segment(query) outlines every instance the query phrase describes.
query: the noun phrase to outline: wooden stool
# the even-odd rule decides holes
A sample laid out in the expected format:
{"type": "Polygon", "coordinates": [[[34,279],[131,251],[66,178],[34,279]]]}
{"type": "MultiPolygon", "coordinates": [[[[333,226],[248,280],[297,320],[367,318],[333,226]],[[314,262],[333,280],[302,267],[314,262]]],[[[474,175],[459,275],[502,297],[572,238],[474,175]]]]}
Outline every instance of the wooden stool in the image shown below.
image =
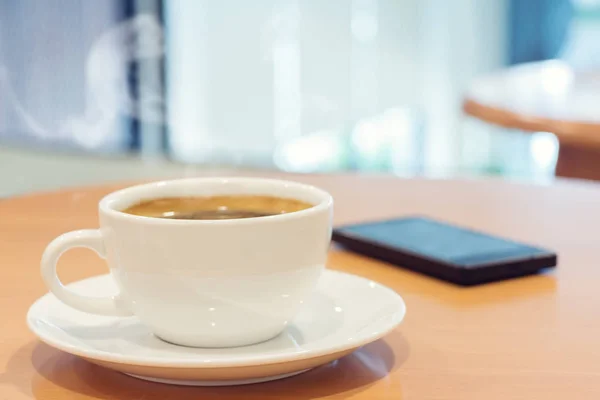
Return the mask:
{"type": "Polygon", "coordinates": [[[508,68],[496,73],[476,79],[468,90],[463,106],[465,113],[481,120],[501,126],[533,132],[543,131],[552,133],[557,136],[560,146],[556,170],[556,176],[565,177],[600,180],[600,71],[592,72],[576,71],[558,60],[520,65],[508,68]]]}

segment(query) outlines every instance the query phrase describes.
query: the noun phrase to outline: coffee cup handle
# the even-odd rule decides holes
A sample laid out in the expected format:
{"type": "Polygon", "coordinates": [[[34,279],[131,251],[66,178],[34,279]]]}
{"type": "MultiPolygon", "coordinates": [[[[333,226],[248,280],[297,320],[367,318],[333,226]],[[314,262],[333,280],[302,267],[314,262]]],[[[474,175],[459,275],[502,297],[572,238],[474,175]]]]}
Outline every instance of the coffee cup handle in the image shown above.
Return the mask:
{"type": "Polygon", "coordinates": [[[93,297],[80,295],[70,290],[63,285],[58,277],[56,269],[57,263],[62,254],[68,250],[78,247],[84,247],[95,251],[101,258],[105,258],[105,248],[103,235],[99,229],[88,229],[69,232],[62,235],[53,240],[46,248],[43,254],[41,262],[41,273],[44,281],[48,289],[62,302],[78,310],[94,314],[110,316],[127,316],[134,315],[121,302],[119,296],[101,297],[93,297]]]}

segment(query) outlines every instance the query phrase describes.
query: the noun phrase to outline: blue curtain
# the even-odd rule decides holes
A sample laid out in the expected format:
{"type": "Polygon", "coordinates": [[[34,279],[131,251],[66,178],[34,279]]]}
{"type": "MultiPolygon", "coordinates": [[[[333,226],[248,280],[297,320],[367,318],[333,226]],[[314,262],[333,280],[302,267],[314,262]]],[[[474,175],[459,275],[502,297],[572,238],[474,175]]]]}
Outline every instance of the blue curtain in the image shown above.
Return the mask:
{"type": "Polygon", "coordinates": [[[556,57],[564,44],[569,24],[574,12],[574,8],[570,0],[510,0],[509,26],[509,63],[514,64],[552,59],[556,57]]]}

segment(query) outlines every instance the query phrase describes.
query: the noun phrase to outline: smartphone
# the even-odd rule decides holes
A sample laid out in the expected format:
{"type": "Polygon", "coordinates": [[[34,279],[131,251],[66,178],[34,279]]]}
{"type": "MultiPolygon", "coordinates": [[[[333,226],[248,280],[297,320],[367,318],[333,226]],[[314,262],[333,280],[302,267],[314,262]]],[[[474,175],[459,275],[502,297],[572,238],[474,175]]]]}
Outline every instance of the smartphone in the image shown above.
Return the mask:
{"type": "Polygon", "coordinates": [[[350,250],[434,277],[460,285],[469,286],[532,274],[544,269],[556,266],[558,255],[548,250],[445,223],[424,217],[408,217],[376,222],[371,222],[339,227],[333,230],[333,240],[350,250]]]}

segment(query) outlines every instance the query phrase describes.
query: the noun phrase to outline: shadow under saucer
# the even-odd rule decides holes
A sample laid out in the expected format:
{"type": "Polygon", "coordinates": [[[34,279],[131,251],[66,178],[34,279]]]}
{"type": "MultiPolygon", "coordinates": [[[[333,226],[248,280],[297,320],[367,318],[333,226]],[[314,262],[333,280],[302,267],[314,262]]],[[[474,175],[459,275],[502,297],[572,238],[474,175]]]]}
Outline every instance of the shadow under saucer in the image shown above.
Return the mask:
{"type": "Polygon", "coordinates": [[[297,376],[277,381],[243,386],[215,387],[190,387],[166,385],[139,380],[111,370],[97,366],[77,357],[61,352],[41,343],[34,347],[31,357],[33,366],[38,373],[32,377],[31,388],[36,400],[55,399],[57,395],[56,391],[61,389],[91,397],[108,400],[123,400],[142,397],[147,400],[160,400],[171,398],[182,400],[215,396],[232,399],[264,398],[267,393],[285,393],[288,397],[296,399],[306,399],[344,393],[355,393],[363,390],[385,378],[404,363],[408,357],[410,349],[407,342],[400,332],[394,331],[385,338],[365,346],[345,357],[297,376]],[[394,349],[388,343],[394,343],[394,349]]]}

